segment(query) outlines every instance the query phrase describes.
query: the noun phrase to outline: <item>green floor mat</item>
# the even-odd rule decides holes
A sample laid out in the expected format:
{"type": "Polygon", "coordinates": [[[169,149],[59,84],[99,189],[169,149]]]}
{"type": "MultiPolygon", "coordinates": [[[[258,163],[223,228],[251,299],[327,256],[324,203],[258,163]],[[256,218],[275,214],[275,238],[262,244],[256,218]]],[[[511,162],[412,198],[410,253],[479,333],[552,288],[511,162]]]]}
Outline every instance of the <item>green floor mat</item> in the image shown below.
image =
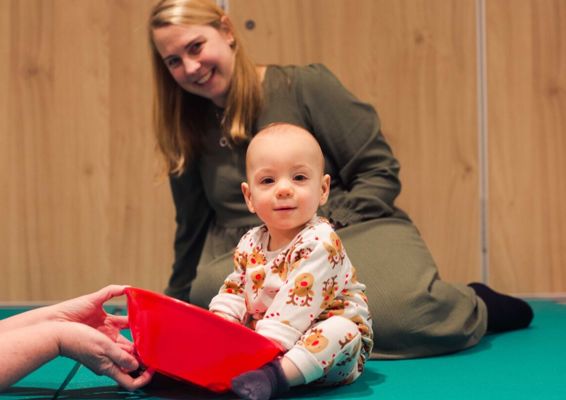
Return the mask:
{"type": "MultiPolygon", "coordinates": [[[[528,329],[485,337],[480,344],[471,349],[450,355],[414,360],[383,361],[375,360],[369,361],[362,377],[352,385],[336,388],[315,390],[308,388],[296,389],[284,398],[311,399],[366,399],[395,400],[413,399],[504,400],[531,399],[566,400],[566,306],[548,301],[532,300],[531,304],[535,312],[535,319],[528,329]]],[[[134,392],[128,392],[119,388],[108,378],[98,376],[82,366],[58,398],[67,399],[233,399],[232,395],[221,396],[192,387],[166,380],[156,381],[148,388],[134,392]]],[[[73,361],[59,358],[24,379],[6,392],[0,394],[0,399],[41,399],[52,398],[52,393],[62,382],[73,365],[73,361]]]]}

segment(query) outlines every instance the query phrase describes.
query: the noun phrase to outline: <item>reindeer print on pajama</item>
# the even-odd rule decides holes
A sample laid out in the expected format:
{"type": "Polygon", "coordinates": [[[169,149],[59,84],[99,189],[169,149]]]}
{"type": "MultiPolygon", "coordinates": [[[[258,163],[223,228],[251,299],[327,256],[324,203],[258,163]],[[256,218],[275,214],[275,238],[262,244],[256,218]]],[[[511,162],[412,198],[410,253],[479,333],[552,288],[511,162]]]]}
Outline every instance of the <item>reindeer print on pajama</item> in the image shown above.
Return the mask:
{"type": "Polygon", "coordinates": [[[361,373],[373,346],[373,335],[365,292],[365,285],[357,280],[355,270],[348,257],[337,234],[326,219],[315,216],[310,220],[302,231],[284,248],[274,251],[268,251],[269,235],[264,225],[252,229],[243,236],[234,254],[234,271],[227,277],[218,295],[214,297],[210,305],[210,310],[226,314],[280,344],[286,351],[286,355],[302,373],[306,382],[321,385],[339,385],[353,382],[361,373]]]}

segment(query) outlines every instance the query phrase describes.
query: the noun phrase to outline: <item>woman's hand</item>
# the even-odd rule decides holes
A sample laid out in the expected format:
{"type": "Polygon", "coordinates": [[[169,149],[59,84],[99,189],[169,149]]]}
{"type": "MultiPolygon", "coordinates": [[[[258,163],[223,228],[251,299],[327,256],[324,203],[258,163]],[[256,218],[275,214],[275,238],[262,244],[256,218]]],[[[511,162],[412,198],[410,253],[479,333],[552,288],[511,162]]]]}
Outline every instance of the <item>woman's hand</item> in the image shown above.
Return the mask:
{"type": "Polygon", "coordinates": [[[53,320],[59,323],[59,344],[60,354],[79,361],[97,374],[109,376],[127,389],[132,390],[147,384],[151,378],[152,372],[146,371],[136,378],[131,377],[128,373],[135,371],[139,368],[139,363],[133,355],[134,349],[133,344],[119,332],[128,327],[128,317],[109,314],[102,308],[105,302],[115,297],[123,295],[127,286],[119,285],[109,285],[93,293],[62,302],[52,306],[53,320]]]}
{"type": "Polygon", "coordinates": [[[109,285],[93,293],[85,295],[50,306],[52,314],[51,319],[57,321],[79,322],[87,325],[99,331],[115,342],[126,343],[130,342],[120,334],[120,330],[124,329],[128,327],[128,320],[127,316],[120,316],[109,314],[104,310],[103,306],[106,301],[124,294],[125,290],[128,286],[118,285],[109,285]]]}
{"type": "Polygon", "coordinates": [[[113,379],[126,389],[133,390],[145,385],[151,380],[153,372],[148,369],[135,378],[128,374],[135,371],[140,367],[138,360],[133,355],[133,345],[125,339],[115,342],[98,330],[82,323],[67,321],[63,322],[50,322],[57,333],[57,340],[59,348],[59,354],[76,360],[83,364],[97,374],[107,376],[113,379]]]}
{"type": "Polygon", "coordinates": [[[31,310],[0,321],[0,360],[0,390],[4,389],[55,357],[62,355],[78,361],[96,373],[108,376],[127,389],[134,390],[148,383],[152,377],[153,371],[145,371],[135,378],[129,374],[138,370],[140,364],[134,356],[134,346],[130,341],[120,334],[120,330],[129,326],[127,316],[117,316],[106,313],[103,306],[106,301],[114,297],[123,295],[127,286],[111,285],[96,292],[49,306],[31,310]]]}

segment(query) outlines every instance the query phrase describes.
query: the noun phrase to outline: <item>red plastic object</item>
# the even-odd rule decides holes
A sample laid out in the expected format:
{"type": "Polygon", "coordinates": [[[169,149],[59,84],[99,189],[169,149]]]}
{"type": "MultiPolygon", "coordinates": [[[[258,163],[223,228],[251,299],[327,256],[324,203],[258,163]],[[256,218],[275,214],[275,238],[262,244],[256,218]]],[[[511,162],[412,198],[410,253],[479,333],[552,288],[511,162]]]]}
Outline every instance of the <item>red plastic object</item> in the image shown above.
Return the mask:
{"type": "Polygon", "coordinates": [[[244,372],[258,368],[275,358],[281,350],[271,341],[250,329],[222,318],[206,310],[161,294],[142,289],[130,287],[126,289],[128,304],[128,317],[131,331],[135,346],[141,361],[144,365],[170,377],[188,381],[219,393],[230,390],[230,382],[232,378],[244,372]]]}

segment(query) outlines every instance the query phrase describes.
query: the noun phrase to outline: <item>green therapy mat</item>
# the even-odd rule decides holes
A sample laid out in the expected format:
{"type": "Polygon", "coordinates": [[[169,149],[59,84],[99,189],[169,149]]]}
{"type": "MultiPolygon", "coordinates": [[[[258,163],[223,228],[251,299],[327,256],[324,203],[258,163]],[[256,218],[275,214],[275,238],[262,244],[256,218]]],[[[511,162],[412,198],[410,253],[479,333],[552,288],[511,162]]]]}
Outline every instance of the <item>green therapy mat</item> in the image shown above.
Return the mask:
{"type": "MultiPolygon", "coordinates": [[[[316,390],[303,388],[295,390],[284,398],[311,399],[374,399],[387,400],[420,399],[457,399],[462,400],[495,399],[499,400],[534,399],[566,399],[566,306],[547,301],[531,300],[536,315],[532,326],[525,330],[496,335],[488,335],[474,348],[450,355],[422,359],[391,361],[370,361],[362,377],[351,386],[316,390]]],[[[83,366],[56,398],[64,399],[233,399],[231,395],[219,396],[188,385],[158,379],[148,388],[134,392],[127,392],[117,387],[110,379],[97,376],[83,366]]],[[[27,377],[6,392],[0,394],[0,399],[51,399],[75,363],[70,360],[58,358],[27,377]]]]}

